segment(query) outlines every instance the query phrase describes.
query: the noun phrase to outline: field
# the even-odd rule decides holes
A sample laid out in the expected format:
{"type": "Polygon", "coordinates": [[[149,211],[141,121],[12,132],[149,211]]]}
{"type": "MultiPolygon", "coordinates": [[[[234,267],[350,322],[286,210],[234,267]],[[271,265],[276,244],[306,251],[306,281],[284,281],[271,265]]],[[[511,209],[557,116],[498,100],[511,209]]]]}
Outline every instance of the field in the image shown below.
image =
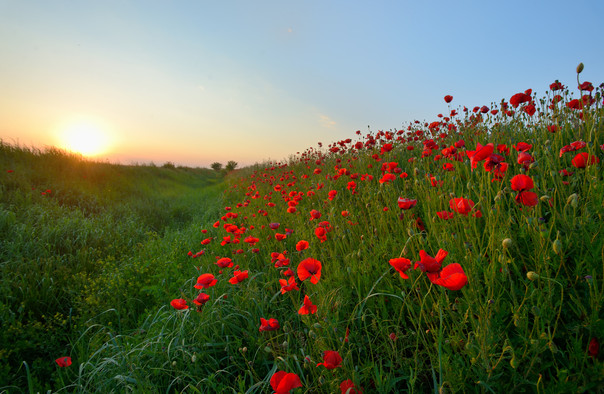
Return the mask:
{"type": "Polygon", "coordinates": [[[288,160],[249,167],[225,175],[211,170],[95,163],[52,149],[41,151],[2,144],[0,153],[1,317],[0,356],[0,391],[112,392],[277,393],[512,392],[596,392],[604,389],[602,353],[598,350],[604,334],[602,311],[604,259],[604,125],[601,88],[584,81],[578,90],[561,86],[556,80],[541,97],[531,91],[514,93],[497,105],[469,108],[454,105],[451,95],[444,98],[443,111],[434,122],[414,122],[398,130],[353,132],[351,138],[314,147],[288,160]]]}

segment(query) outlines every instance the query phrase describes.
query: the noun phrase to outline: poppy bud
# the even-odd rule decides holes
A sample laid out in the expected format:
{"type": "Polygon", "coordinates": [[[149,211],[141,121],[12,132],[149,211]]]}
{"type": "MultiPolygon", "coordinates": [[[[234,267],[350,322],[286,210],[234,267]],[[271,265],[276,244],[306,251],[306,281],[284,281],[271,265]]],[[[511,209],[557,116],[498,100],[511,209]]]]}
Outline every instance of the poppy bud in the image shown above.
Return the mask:
{"type": "Polygon", "coordinates": [[[267,345],[264,349],[265,352],[267,353],[271,353],[272,351],[271,347],[269,346],[271,345],[267,345]]]}
{"type": "Polygon", "coordinates": [[[574,208],[576,208],[578,204],[578,195],[575,193],[574,193],[570,195],[567,200],[567,204],[569,204],[574,208]]]}
{"type": "Polygon", "coordinates": [[[502,246],[507,249],[509,249],[512,245],[513,242],[512,241],[510,238],[507,238],[502,241],[502,246]]]}
{"type": "Polygon", "coordinates": [[[580,62],[576,69],[577,74],[579,74],[583,71],[584,67],[584,65],[581,61],[581,64],[580,62]]]}
{"type": "Polygon", "coordinates": [[[515,369],[517,368],[520,362],[516,357],[515,354],[512,357],[511,361],[510,359],[510,365],[515,369]]]}
{"type": "Polygon", "coordinates": [[[553,251],[558,255],[561,255],[562,251],[562,245],[560,240],[558,239],[557,239],[553,241],[552,246],[553,251]]]}
{"type": "Polygon", "coordinates": [[[534,162],[529,165],[529,169],[533,169],[538,167],[538,162],[536,161],[534,162]]]}
{"type": "Polygon", "coordinates": [[[550,196],[546,195],[544,195],[540,197],[540,200],[543,202],[548,202],[550,200],[550,196]]]}
{"type": "Polygon", "coordinates": [[[526,273],[528,279],[532,281],[537,280],[539,277],[540,276],[536,273],[532,271],[530,271],[526,273]]]}

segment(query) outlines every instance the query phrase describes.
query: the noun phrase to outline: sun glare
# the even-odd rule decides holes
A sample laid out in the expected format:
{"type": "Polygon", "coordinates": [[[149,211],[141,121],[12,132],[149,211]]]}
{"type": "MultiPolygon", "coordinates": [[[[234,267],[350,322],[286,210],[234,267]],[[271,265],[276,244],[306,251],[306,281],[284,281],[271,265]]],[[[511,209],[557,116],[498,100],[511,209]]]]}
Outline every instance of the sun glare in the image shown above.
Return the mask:
{"type": "Polygon", "coordinates": [[[105,152],[108,147],[108,136],[101,128],[91,123],[76,123],[65,128],[62,137],[64,148],[81,154],[85,156],[96,156],[105,152]]]}

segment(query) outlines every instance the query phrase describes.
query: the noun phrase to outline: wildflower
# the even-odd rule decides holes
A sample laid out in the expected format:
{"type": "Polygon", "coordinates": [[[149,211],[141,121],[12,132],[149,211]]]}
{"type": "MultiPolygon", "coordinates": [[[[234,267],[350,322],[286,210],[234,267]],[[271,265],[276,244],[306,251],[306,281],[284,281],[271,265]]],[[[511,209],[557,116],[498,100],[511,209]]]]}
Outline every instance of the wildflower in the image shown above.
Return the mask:
{"type": "Polygon", "coordinates": [[[599,343],[597,338],[593,337],[590,341],[588,348],[588,354],[595,360],[598,355],[599,351],[599,343]]]}
{"type": "Polygon", "coordinates": [[[263,319],[265,318],[260,318],[261,324],[260,329],[259,327],[259,332],[266,331],[274,331],[280,328],[280,326],[278,320],[274,318],[270,318],[269,320],[263,319]]]}
{"type": "Polygon", "coordinates": [[[281,241],[288,237],[287,236],[286,234],[277,233],[275,234],[275,238],[277,241],[281,241]]]}
{"type": "Polygon", "coordinates": [[[513,190],[518,191],[529,190],[534,188],[534,184],[531,178],[530,177],[523,174],[521,174],[514,176],[511,180],[511,186],[513,190]]]}
{"type": "Polygon", "coordinates": [[[329,350],[330,351],[325,351],[323,355],[323,363],[318,363],[317,366],[321,365],[325,366],[326,369],[334,369],[340,367],[341,367],[342,358],[337,351],[329,350]]]}
{"type": "Polygon", "coordinates": [[[219,266],[221,268],[229,268],[233,266],[233,263],[231,259],[226,257],[224,258],[219,258],[215,264],[219,266]]]}
{"type": "Polygon", "coordinates": [[[574,167],[579,168],[584,168],[589,165],[593,165],[594,164],[599,163],[599,159],[595,156],[594,155],[590,155],[586,152],[583,152],[578,154],[573,158],[571,162],[574,167]]]}
{"type": "Polygon", "coordinates": [[[453,96],[449,95],[446,95],[444,98],[444,99],[446,103],[450,103],[453,99],[453,96]]]}
{"type": "Polygon", "coordinates": [[[229,279],[229,283],[233,284],[234,285],[239,283],[248,278],[248,273],[247,269],[246,271],[235,270],[233,274],[234,275],[233,277],[229,279]]]}
{"type": "Polygon", "coordinates": [[[71,365],[72,364],[72,360],[71,357],[67,356],[63,357],[61,357],[56,359],[55,361],[59,367],[67,367],[71,365]]]}
{"type": "Polygon", "coordinates": [[[295,290],[299,290],[299,288],[293,275],[286,280],[284,279],[279,279],[279,282],[281,286],[281,294],[285,294],[287,292],[295,290]]]}
{"type": "Polygon", "coordinates": [[[305,295],[303,306],[299,309],[298,314],[303,315],[316,313],[317,309],[317,306],[312,304],[312,303],[308,295],[305,295]]]}
{"type": "Polygon", "coordinates": [[[312,258],[307,258],[299,263],[297,270],[298,277],[300,281],[303,281],[310,277],[313,284],[317,284],[320,278],[322,265],[320,261],[312,258]]]}
{"type": "Polygon", "coordinates": [[[417,200],[416,199],[412,199],[404,198],[399,197],[398,201],[398,205],[400,209],[402,209],[407,210],[412,208],[417,204],[417,200]]]}
{"type": "Polygon", "coordinates": [[[197,289],[201,289],[210,287],[214,286],[217,282],[217,280],[215,279],[213,274],[203,274],[197,278],[197,283],[193,286],[197,289]]]}
{"type": "Polygon", "coordinates": [[[309,245],[308,241],[302,240],[296,244],[296,249],[297,251],[301,251],[307,249],[308,249],[309,245]]]}
{"type": "Polygon", "coordinates": [[[449,220],[453,218],[454,216],[454,212],[442,211],[440,211],[436,213],[439,218],[445,220],[449,220]]]}
{"type": "Polygon", "coordinates": [[[334,199],[337,194],[337,191],[336,190],[332,190],[328,192],[328,198],[331,202],[334,199]]]}
{"type": "Polygon", "coordinates": [[[395,268],[403,279],[408,279],[409,277],[405,272],[409,269],[411,268],[411,262],[409,259],[403,258],[394,258],[389,261],[390,265],[395,268]]]}
{"type": "Polygon", "coordinates": [[[434,273],[428,272],[426,273],[430,281],[435,284],[442,286],[450,290],[459,290],[465,286],[468,283],[468,279],[460,264],[456,263],[453,263],[448,265],[443,268],[438,272],[434,273]]]}
{"type": "Polygon", "coordinates": [[[515,108],[516,108],[521,104],[527,102],[531,102],[532,100],[531,96],[532,95],[524,93],[519,93],[515,94],[511,97],[509,101],[511,105],[515,108]]]}
{"type": "MultiPolygon", "coordinates": [[[[467,216],[473,209],[475,205],[471,199],[461,198],[452,198],[449,202],[450,209],[462,215],[467,216]]],[[[479,218],[482,216],[481,212],[478,210],[472,215],[479,218]]]]}
{"type": "Polygon", "coordinates": [[[420,250],[420,261],[415,263],[414,269],[420,268],[424,272],[437,272],[441,270],[441,264],[444,259],[448,254],[448,252],[442,249],[439,249],[438,254],[434,257],[429,256],[424,250],[420,250]]]}
{"type": "Polygon", "coordinates": [[[313,209],[313,210],[310,211],[311,218],[310,219],[311,221],[315,219],[319,219],[321,217],[321,213],[318,211],[313,209]]]}
{"type": "Polygon", "coordinates": [[[299,377],[294,373],[288,373],[284,371],[279,371],[274,373],[270,380],[271,387],[275,390],[275,394],[286,394],[290,393],[292,389],[299,387],[303,387],[299,377]]]}
{"type": "Polygon", "coordinates": [[[174,299],[171,301],[171,305],[177,310],[189,309],[188,308],[188,307],[185,300],[181,298],[182,299],[174,299]]]}
{"type": "Polygon", "coordinates": [[[209,301],[210,297],[209,295],[204,293],[200,293],[193,301],[196,305],[201,306],[205,304],[205,303],[209,301]]]}

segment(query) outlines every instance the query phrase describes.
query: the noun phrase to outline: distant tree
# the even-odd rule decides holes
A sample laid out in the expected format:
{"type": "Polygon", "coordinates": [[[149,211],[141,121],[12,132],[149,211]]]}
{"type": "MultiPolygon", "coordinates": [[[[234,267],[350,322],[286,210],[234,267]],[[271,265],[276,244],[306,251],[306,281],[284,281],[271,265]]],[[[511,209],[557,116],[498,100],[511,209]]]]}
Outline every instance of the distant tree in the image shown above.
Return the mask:
{"type": "Polygon", "coordinates": [[[228,161],[225,168],[227,171],[232,171],[237,167],[238,163],[234,161],[230,160],[232,161],[228,161]]]}
{"type": "Polygon", "coordinates": [[[169,161],[165,162],[162,166],[162,168],[174,169],[175,168],[175,164],[172,162],[169,161]]]}
{"type": "Polygon", "coordinates": [[[211,164],[211,168],[216,171],[220,171],[222,168],[222,164],[218,162],[215,162],[211,164]]]}

